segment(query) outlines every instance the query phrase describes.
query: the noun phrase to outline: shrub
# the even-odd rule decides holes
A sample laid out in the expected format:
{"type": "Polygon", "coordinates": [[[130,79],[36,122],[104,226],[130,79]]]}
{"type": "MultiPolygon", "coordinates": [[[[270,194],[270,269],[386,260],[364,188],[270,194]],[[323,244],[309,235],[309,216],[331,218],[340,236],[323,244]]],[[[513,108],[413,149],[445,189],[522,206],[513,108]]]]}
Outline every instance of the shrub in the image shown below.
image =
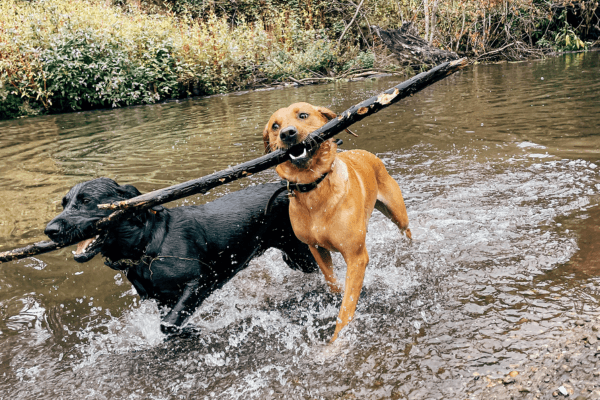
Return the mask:
{"type": "Polygon", "coordinates": [[[178,95],[177,64],[172,56],[173,50],[172,40],[164,38],[158,41],[150,39],[137,55],[127,51],[125,46],[119,37],[105,35],[88,29],[68,32],[51,38],[49,48],[41,51],[40,58],[44,65],[43,70],[46,81],[46,87],[50,97],[49,101],[52,108],[59,110],[67,109],[78,110],[83,108],[128,105],[140,103],[149,103],[178,95]]]}
{"type": "Polygon", "coordinates": [[[193,94],[210,94],[234,90],[290,76],[300,79],[317,73],[326,75],[342,71],[388,66],[390,60],[372,35],[371,25],[376,24],[384,28],[399,28],[403,21],[414,21],[420,35],[425,35],[432,45],[479,57],[495,49],[505,49],[494,54],[518,59],[534,45],[561,50],[585,49],[589,45],[582,40],[598,22],[600,11],[597,0],[556,0],[555,4],[542,0],[429,0],[426,14],[424,0],[365,0],[358,11],[349,2],[340,0],[171,0],[141,2],[130,0],[0,0],[0,119],[30,114],[149,103],[193,94]],[[147,4],[158,4],[164,1],[170,5],[171,9],[153,9],[147,4]],[[337,44],[343,31],[343,41],[337,44]]]}
{"type": "Polygon", "coordinates": [[[192,18],[187,14],[148,14],[134,7],[116,7],[98,0],[41,0],[37,1],[1,0],[0,8],[0,119],[46,111],[50,112],[151,103],[190,94],[191,88],[196,88],[201,93],[210,94],[244,88],[260,80],[269,80],[291,75],[302,77],[313,71],[324,71],[347,62],[336,48],[336,44],[322,30],[306,29],[283,14],[270,18],[268,30],[260,20],[248,24],[241,18],[233,27],[228,20],[213,14],[202,20],[192,18]]]}

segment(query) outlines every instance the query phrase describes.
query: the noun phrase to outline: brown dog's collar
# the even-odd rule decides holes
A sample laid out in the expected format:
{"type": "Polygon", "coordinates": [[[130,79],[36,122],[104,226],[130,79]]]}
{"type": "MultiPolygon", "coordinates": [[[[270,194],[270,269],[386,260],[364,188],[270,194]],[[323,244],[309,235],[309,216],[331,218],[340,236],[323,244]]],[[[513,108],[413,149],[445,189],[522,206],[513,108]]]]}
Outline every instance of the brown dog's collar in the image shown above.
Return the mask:
{"type": "Polygon", "coordinates": [[[328,172],[320,176],[315,182],[304,184],[290,182],[286,180],[282,180],[281,183],[283,187],[276,190],[272,196],[270,197],[265,210],[265,215],[268,215],[276,198],[284,191],[287,190],[290,197],[294,197],[294,192],[306,193],[316,188],[327,176],[330,173],[328,172]]]}
{"type": "MultiPolygon", "coordinates": [[[[265,215],[268,215],[274,202],[278,195],[287,189],[289,197],[294,197],[294,191],[305,193],[310,191],[316,188],[325,178],[329,173],[328,171],[320,176],[316,181],[307,184],[303,184],[290,182],[286,180],[282,180],[281,183],[283,187],[275,191],[275,193],[270,197],[265,210],[265,215]]],[[[334,141],[335,145],[341,146],[344,142],[339,138],[334,141]]],[[[335,158],[331,166],[331,172],[333,170],[335,163],[335,158]]]]}
{"type": "Polygon", "coordinates": [[[283,179],[281,183],[286,186],[283,190],[287,188],[288,192],[292,193],[296,191],[303,193],[309,192],[314,189],[324,180],[328,173],[325,173],[319,178],[315,181],[311,183],[306,184],[294,183],[283,179]]]}

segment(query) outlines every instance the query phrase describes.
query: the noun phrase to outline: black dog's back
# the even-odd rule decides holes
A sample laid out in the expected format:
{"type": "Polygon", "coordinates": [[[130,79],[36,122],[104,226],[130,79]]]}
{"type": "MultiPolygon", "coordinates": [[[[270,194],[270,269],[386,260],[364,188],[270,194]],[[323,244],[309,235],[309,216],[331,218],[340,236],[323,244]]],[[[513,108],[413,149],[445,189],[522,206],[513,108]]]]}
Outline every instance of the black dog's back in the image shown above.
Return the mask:
{"type": "Polygon", "coordinates": [[[212,202],[198,207],[182,207],[172,210],[172,219],[175,212],[180,213],[180,218],[195,218],[205,226],[211,228],[204,231],[204,236],[197,245],[206,245],[208,253],[218,256],[210,260],[222,260],[225,264],[244,265],[253,257],[261,254],[270,247],[276,247],[285,252],[303,251],[303,257],[297,257],[287,263],[290,267],[307,272],[315,272],[317,267],[307,246],[302,244],[294,235],[289,217],[289,202],[286,196],[278,196],[268,215],[264,213],[266,205],[271,196],[281,186],[277,184],[264,184],[251,187],[232,193],[212,202]],[[252,254],[248,253],[247,247],[256,248],[256,252],[252,254]],[[230,253],[226,260],[217,255],[230,253]]]}

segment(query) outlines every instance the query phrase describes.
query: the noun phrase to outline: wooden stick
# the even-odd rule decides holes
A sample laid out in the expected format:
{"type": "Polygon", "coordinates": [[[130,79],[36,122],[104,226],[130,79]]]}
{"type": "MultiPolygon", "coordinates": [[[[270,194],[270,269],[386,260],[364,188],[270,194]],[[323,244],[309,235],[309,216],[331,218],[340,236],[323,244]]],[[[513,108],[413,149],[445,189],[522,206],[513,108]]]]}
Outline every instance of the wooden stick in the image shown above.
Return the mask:
{"type": "MultiPolygon", "coordinates": [[[[303,142],[294,146],[286,151],[278,150],[261,157],[213,174],[166,188],[143,194],[131,199],[110,204],[98,205],[102,209],[116,210],[110,215],[100,220],[83,233],[83,237],[90,238],[145,210],[155,206],[196,194],[203,194],[216,187],[267,169],[289,160],[289,153],[297,154],[302,153],[303,148],[310,150],[311,146],[316,146],[348,128],[353,124],[415,93],[457,71],[467,66],[467,58],[444,63],[426,72],[419,74],[404,82],[350,108],[315,131],[303,142]]],[[[53,242],[40,242],[23,248],[0,253],[0,263],[48,252],[68,245],[59,245],[53,242]]]]}
{"type": "Polygon", "coordinates": [[[39,242],[25,246],[25,247],[3,252],[0,253],[0,263],[7,262],[14,260],[25,258],[45,253],[59,249],[66,246],[62,246],[52,241],[43,241],[39,242]]]}

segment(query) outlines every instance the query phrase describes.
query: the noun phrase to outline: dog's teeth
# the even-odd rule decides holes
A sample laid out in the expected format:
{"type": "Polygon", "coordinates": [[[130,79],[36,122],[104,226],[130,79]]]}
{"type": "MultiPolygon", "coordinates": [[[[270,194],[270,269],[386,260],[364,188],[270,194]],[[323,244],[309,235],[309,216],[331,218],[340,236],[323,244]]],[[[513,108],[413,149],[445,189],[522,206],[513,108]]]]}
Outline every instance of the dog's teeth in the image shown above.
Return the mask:
{"type": "Polygon", "coordinates": [[[306,147],[303,151],[303,153],[299,156],[297,156],[297,157],[292,154],[290,154],[290,158],[294,160],[306,157],[307,153],[306,147]]]}

